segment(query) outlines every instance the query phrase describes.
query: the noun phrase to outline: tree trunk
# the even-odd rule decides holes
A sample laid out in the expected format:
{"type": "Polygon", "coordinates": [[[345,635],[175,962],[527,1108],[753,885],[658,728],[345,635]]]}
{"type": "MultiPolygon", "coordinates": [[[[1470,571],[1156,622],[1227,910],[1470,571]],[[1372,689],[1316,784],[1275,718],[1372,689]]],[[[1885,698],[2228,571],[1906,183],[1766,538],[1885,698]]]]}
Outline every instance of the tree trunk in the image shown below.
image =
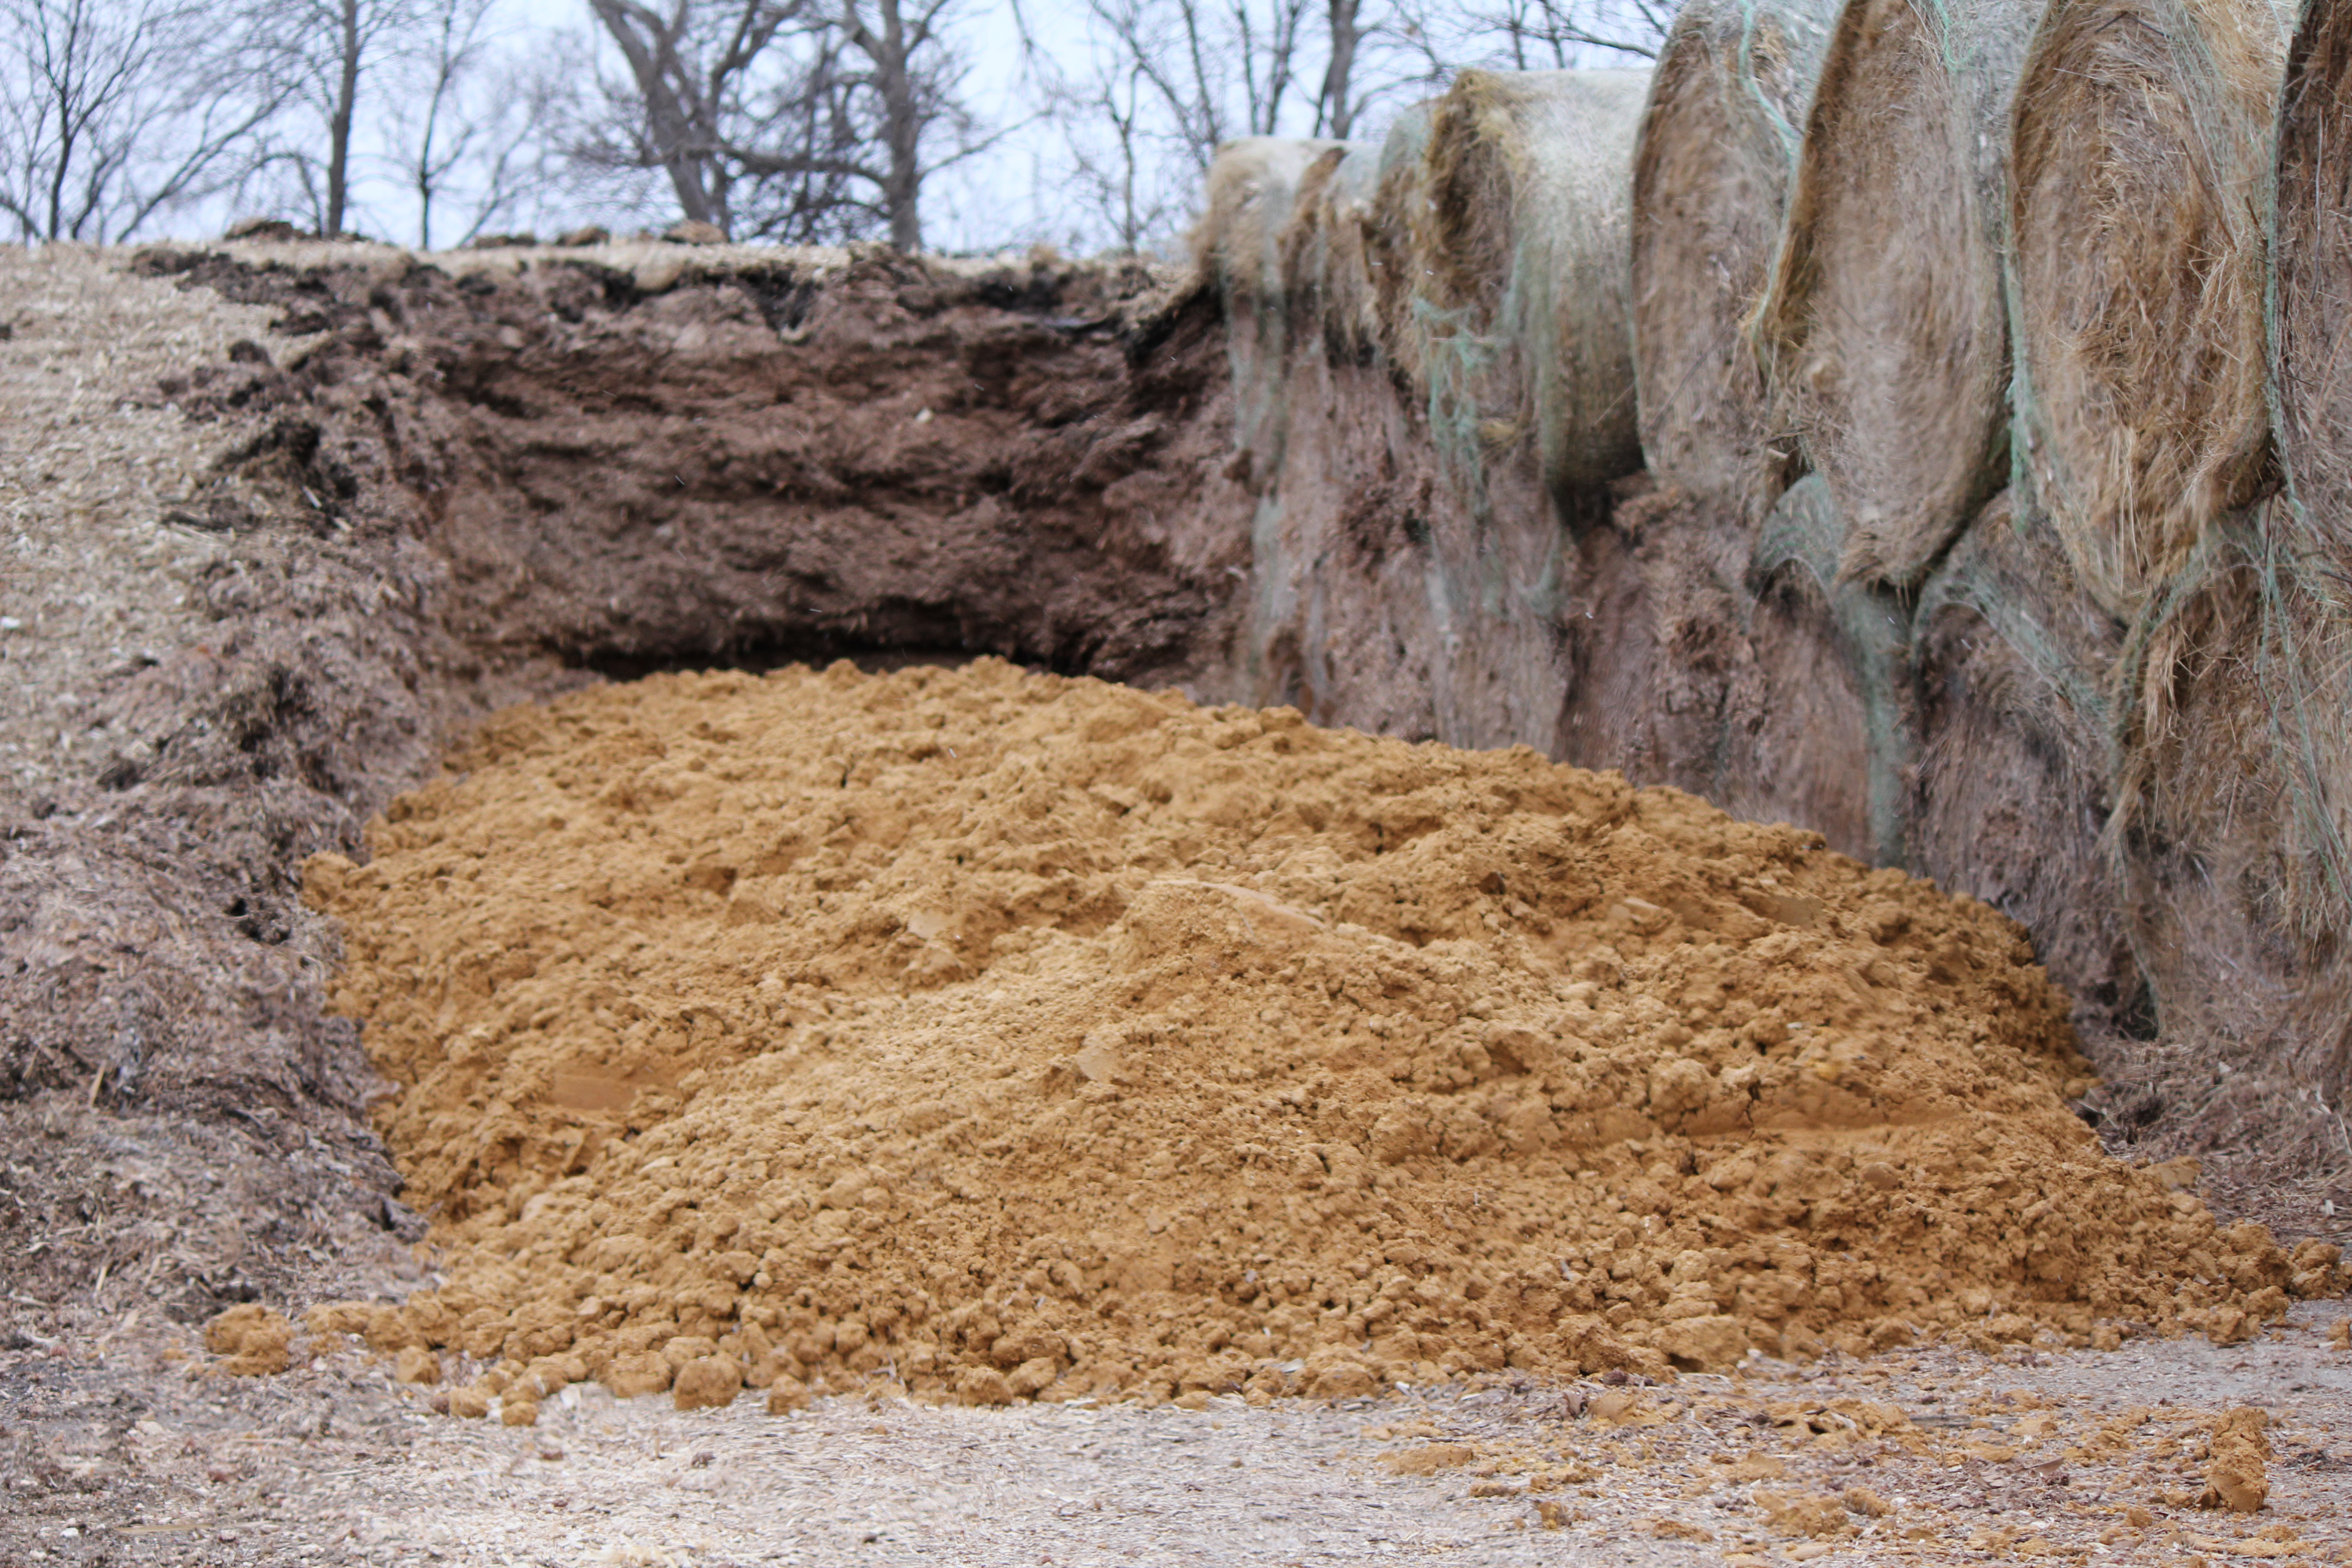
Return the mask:
{"type": "MultiPolygon", "coordinates": [[[[715,160],[702,147],[707,138],[697,134],[698,111],[709,107],[684,101],[671,79],[680,71],[677,36],[652,12],[619,0],[590,0],[591,9],[625,58],[643,100],[647,129],[685,219],[713,224],[732,236],[723,195],[715,202],[709,187],[715,160]],[[652,37],[641,36],[634,24],[642,19],[652,37]]],[[[683,7],[675,13],[677,26],[683,27],[688,13],[683,7]]],[[[715,125],[715,114],[701,114],[715,125]]]]}
{"type": "Polygon", "coordinates": [[[912,49],[905,35],[899,0],[877,0],[882,31],[878,39],[863,26],[853,0],[850,8],[851,36],[874,64],[876,86],[884,102],[883,138],[888,163],[882,202],[889,221],[891,245],[911,253],[921,247],[919,143],[922,123],[909,57],[912,49]]]}
{"type": "Polygon", "coordinates": [[[1352,63],[1360,34],[1359,0],[1328,0],[1329,59],[1323,89],[1323,104],[1319,115],[1324,133],[1336,140],[1347,141],[1351,133],[1353,108],[1351,91],[1352,63]]]}
{"type": "Polygon", "coordinates": [[[331,118],[324,235],[331,239],[343,233],[347,196],[349,153],[361,68],[360,0],[340,0],[341,31],[338,90],[331,118]]]}

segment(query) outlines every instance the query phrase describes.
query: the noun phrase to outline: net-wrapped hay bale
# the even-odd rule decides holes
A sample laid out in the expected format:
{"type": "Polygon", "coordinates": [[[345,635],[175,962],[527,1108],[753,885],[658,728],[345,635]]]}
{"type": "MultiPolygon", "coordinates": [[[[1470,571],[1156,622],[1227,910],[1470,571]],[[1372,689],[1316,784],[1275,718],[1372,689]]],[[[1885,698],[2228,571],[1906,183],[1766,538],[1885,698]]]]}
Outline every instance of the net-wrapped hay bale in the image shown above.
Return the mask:
{"type": "MultiPolygon", "coordinates": [[[[2113,833],[2136,944],[2156,993],[2165,1040],[2192,1076],[2207,1135],[2222,1143],[2267,1121],[2281,1162],[2312,1114],[2302,1091],[2315,1089],[2334,1104],[2352,1087],[2352,1041],[2343,1026],[2352,1004],[2352,599],[2324,530],[2303,527],[2282,499],[2212,527],[2141,622],[2126,651],[2128,709],[2119,716],[2124,762],[2113,833]],[[2215,1088],[2214,1062],[2260,1069],[2215,1088]]],[[[2335,1160],[2342,1148],[2333,1129],[2301,1153],[2335,1160]]]]}
{"type": "Polygon", "coordinates": [[[1324,155],[1340,145],[1332,142],[1259,137],[1232,142],[1220,148],[1209,174],[1203,215],[1191,234],[1195,288],[1214,289],[1223,304],[1235,396],[1236,432],[1244,449],[1279,457],[1288,416],[1281,396],[1282,373],[1291,345],[1295,308],[1284,269],[1283,239],[1297,211],[1301,184],[1324,155]]]}
{"type": "Polygon", "coordinates": [[[1378,346],[1377,302],[1367,250],[1383,148],[1375,142],[1329,145],[1308,164],[1299,182],[1290,222],[1279,238],[1282,272],[1294,313],[1294,336],[1319,335],[1323,353],[1335,363],[1370,363],[1378,346]]]}
{"type": "Polygon", "coordinates": [[[1801,145],[1805,111],[1835,12],[1833,0],[1695,0],[1679,16],[1658,58],[1634,163],[1631,264],[1640,432],[1649,468],[1699,494],[1732,500],[1755,521],[1790,480],[1790,452],[1771,442],[1763,376],[1743,327],[1765,282],[1801,145]]]}
{"type": "Polygon", "coordinates": [[[1427,228],[1425,211],[1429,197],[1426,156],[1437,101],[1430,100],[1403,110],[1391,123],[1377,161],[1371,203],[1364,226],[1366,265],[1373,289],[1374,325],[1380,351],[1413,385],[1423,384],[1422,341],[1411,304],[1418,264],[1412,253],[1412,236],[1427,228]]]}
{"type": "Polygon", "coordinates": [[[2046,517],[2017,506],[2013,489],[1989,502],[1922,586],[1913,622],[1912,646],[1921,736],[1909,822],[1910,868],[1995,907],[2030,931],[2038,957],[2077,1004],[2076,1023],[2091,1039],[2147,1032],[2154,1018],[2128,938],[2104,837],[2110,808],[2111,689],[2123,631],[2085,589],[2046,517]]]}
{"type": "Polygon", "coordinates": [[[2352,4],[2343,0],[2308,0],[2288,48],[2277,124],[2273,247],[2272,374],[2280,456],[2295,500],[2333,551],[2352,543],[2352,335],[2345,331],[2344,300],[2352,289],[2352,4]]]}
{"type": "Polygon", "coordinates": [[[1841,576],[1838,552],[1848,532],[1832,493],[1821,475],[1808,475],[1781,496],[1757,531],[1746,578],[1755,599],[1750,634],[1759,664],[1777,672],[1778,699],[1751,718],[1748,731],[1727,735],[1724,797],[1760,815],[1785,815],[1818,830],[1844,853],[1882,867],[1906,864],[1907,781],[1916,756],[1916,723],[1908,663],[1907,618],[1898,597],[1882,586],[1841,576]]]}
{"type": "Polygon", "coordinates": [[[2007,480],[2008,357],[2000,238],[2010,99],[2041,0],[1848,0],[1834,26],[1815,93],[1787,221],[1755,323],[1779,426],[1800,438],[1808,465],[1824,473],[1850,529],[1842,561],[1844,574],[1915,584],[1974,510],[2007,480]]]}
{"type": "Polygon", "coordinates": [[[1279,301],[1283,295],[1281,237],[1293,216],[1301,182],[1320,156],[1341,144],[1327,141],[1254,137],[1228,142],[1219,149],[1207,178],[1203,215],[1191,233],[1191,247],[1196,275],[1202,283],[1219,287],[1229,300],[1279,301]]]}
{"type": "Polygon", "coordinates": [[[1477,473],[1487,457],[1531,441],[1545,482],[1556,491],[1593,488],[1640,468],[1630,334],[1629,198],[1633,144],[1649,75],[1612,70],[1514,73],[1467,70],[1432,109],[1416,167],[1401,162],[1421,132],[1407,127],[1384,156],[1375,221],[1389,236],[1379,286],[1383,345],[1427,396],[1433,437],[1465,473],[1477,473]]]}
{"type": "Polygon", "coordinates": [[[2026,472],[2083,579],[2111,613],[2128,617],[2149,589],[2179,568],[2209,522],[2259,499],[2272,474],[2263,341],[2264,237],[2260,199],[2285,45],[2285,30],[2268,0],[2055,0],[2041,22],[2014,103],[2011,225],[2018,369],[2017,431],[2026,472]]]}

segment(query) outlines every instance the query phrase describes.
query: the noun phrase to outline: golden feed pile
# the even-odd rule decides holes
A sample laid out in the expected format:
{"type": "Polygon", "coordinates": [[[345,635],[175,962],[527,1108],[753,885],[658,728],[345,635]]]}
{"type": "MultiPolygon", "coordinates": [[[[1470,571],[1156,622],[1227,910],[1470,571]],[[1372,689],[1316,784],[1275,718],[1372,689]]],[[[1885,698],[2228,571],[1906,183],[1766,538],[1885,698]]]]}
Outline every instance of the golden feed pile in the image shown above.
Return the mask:
{"type": "Polygon", "coordinates": [[[2230,1336],[2281,1308],[2295,1266],[2255,1226],[2225,1231],[2162,1175],[2110,1162],[2060,1098],[2084,1074],[2059,996],[2014,926],[1983,905],[1828,853],[1810,833],[1740,823],[1687,795],[1556,765],[1526,749],[1486,754],[1308,727],[1292,711],[1223,708],[984,661],[966,668],[662,677],[499,717],[445,780],[399,800],[372,832],[372,860],[313,859],[309,896],[341,918],[349,952],[338,994],[394,1089],[378,1110],[448,1283],[400,1307],[329,1306],[310,1318],[395,1352],[443,1346],[498,1358],[508,1391],[585,1376],[692,1403],[883,1379],[965,1400],[1230,1390],[1345,1394],[1475,1370],[1721,1367],[1750,1349],[1883,1346],[1929,1334],[2094,1337],[2193,1324],[2230,1336]]]}

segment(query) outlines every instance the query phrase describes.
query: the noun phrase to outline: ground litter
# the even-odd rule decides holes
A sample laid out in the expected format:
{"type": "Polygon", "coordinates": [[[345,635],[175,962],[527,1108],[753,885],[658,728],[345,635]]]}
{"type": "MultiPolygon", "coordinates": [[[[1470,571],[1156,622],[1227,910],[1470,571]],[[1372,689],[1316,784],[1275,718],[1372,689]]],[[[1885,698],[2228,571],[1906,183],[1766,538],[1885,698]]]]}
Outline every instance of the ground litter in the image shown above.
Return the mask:
{"type": "Polygon", "coordinates": [[[1353,1393],[1509,1368],[1546,1374],[1725,1368],[1748,1355],[2056,1335],[2078,1345],[2190,1329],[2231,1341],[2335,1282],[2332,1247],[2279,1248],[2259,1226],[2221,1228],[2186,1187],[2192,1173],[2112,1161],[2065,1103],[2090,1082],[2066,1014],[2019,928],[1982,903],[1828,852],[1816,834],[1738,822],[1692,796],[1555,764],[1528,748],[1481,753],[1308,726],[1290,710],[1228,708],[983,660],[965,668],[661,676],[507,712],[370,830],[370,859],[312,858],[306,894],[341,922],[347,960],[335,994],[390,1086],[375,1110],[446,1283],[400,1303],[320,1303],[309,1330],[362,1334],[415,1382],[437,1380],[444,1352],[495,1364],[449,1408],[527,1420],[532,1399],[583,1378],[690,1405],[886,1384],[959,1400],[1353,1393]]]}

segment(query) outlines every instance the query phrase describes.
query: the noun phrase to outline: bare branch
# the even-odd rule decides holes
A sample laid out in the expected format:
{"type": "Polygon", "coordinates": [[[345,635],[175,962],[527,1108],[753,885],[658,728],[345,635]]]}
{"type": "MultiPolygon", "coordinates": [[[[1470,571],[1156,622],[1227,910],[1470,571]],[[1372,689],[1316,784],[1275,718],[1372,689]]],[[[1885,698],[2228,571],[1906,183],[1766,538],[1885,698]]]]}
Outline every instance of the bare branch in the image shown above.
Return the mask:
{"type": "Polygon", "coordinates": [[[14,0],[0,10],[0,207],[25,239],[121,240],[163,214],[229,184],[252,153],[255,132],[278,108],[269,92],[247,79],[251,62],[248,38],[188,0],[14,0]]]}

